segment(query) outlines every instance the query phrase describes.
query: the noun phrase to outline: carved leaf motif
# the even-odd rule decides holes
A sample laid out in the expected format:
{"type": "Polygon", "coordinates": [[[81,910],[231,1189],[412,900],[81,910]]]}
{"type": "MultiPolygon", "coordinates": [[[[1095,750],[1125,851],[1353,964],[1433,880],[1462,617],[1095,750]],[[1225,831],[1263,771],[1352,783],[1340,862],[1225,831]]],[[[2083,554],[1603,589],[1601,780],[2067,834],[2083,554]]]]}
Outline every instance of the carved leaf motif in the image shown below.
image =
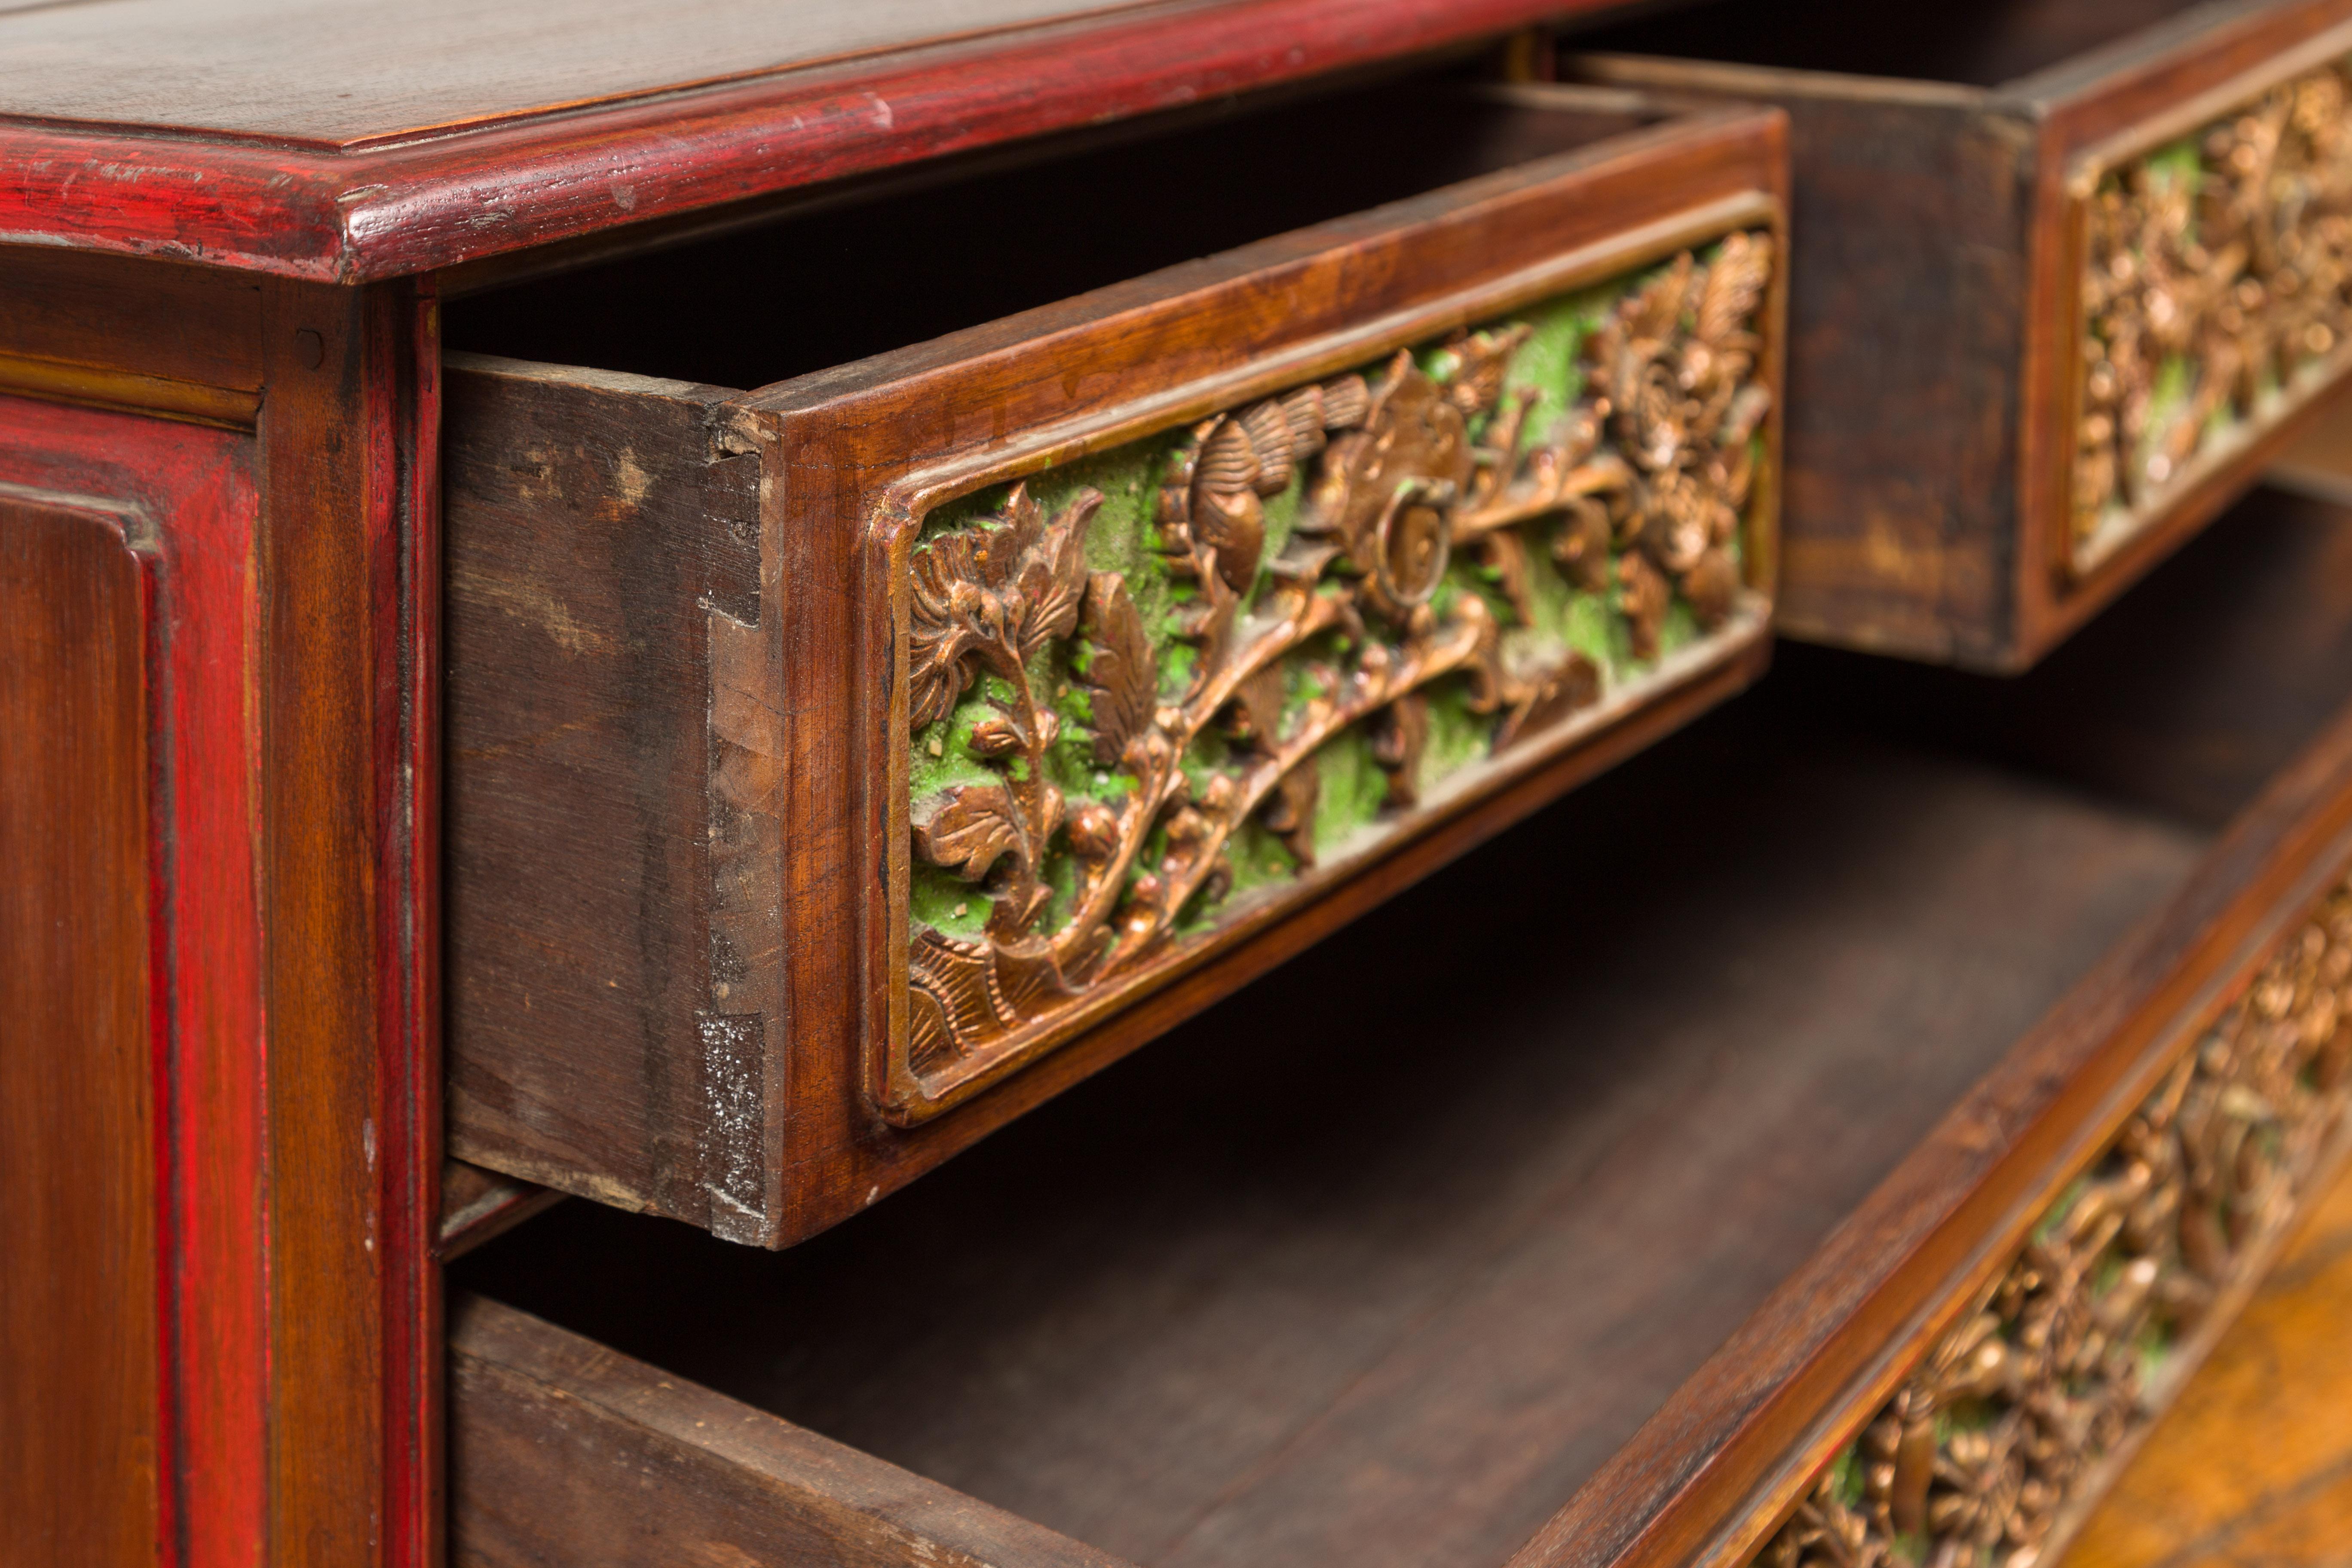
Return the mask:
{"type": "Polygon", "coordinates": [[[988,587],[1001,589],[1012,583],[1033,548],[1040,542],[1045,532],[1042,510],[1024,482],[1013,487],[996,527],[970,530],[955,536],[971,553],[975,575],[988,587]]]}
{"type": "Polygon", "coordinates": [[[1026,664],[1049,644],[1068,637],[1075,628],[1087,586],[1085,547],[1088,526],[1105,498],[1090,487],[1080,491],[1047,531],[1043,541],[1024,558],[1018,584],[1024,609],[1023,622],[1016,639],[1021,659],[1026,664]]]}
{"type": "Polygon", "coordinates": [[[925,860],[952,872],[966,882],[981,882],[1002,858],[1010,855],[1025,861],[1028,857],[1027,836],[1015,805],[1006,788],[993,784],[956,785],[937,797],[927,817],[914,824],[914,847],[925,860]]]}
{"type": "Polygon", "coordinates": [[[1722,347],[1743,332],[1761,302],[1771,274],[1772,241],[1768,236],[1743,234],[1733,235],[1722,244],[1702,283],[1696,310],[1695,336],[1710,346],[1722,347]]]}
{"type": "Polygon", "coordinates": [[[1659,343],[1670,337],[1678,324],[1689,295],[1695,263],[1694,256],[1687,251],[1642,289],[1623,314],[1632,337],[1638,342],[1659,343]]]}
{"type": "Polygon", "coordinates": [[[1253,410],[1261,427],[1270,424],[1261,411],[1272,413],[1272,429],[1259,432],[1271,442],[1279,442],[1273,453],[1262,453],[1249,426],[1242,418],[1227,417],[1216,421],[1203,439],[1197,458],[1190,506],[1191,535],[1197,545],[1214,551],[1216,574],[1235,593],[1244,593],[1253,584],[1265,544],[1264,495],[1269,468],[1277,469],[1280,479],[1270,488],[1278,491],[1287,481],[1289,469],[1287,425],[1277,405],[1268,402],[1253,410]]]}
{"type": "Polygon", "coordinates": [[[988,945],[961,942],[927,928],[917,932],[909,948],[909,1063],[919,1071],[932,1070],[1003,1034],[1003,1026],[991,1001],[992,954],[988,945]]]}
{"type": "Polygon", "coordinates": [[[994,526],[974,526],[932,541],[914,552],[909,573],[909,727],[916,731],[948,716],[984,665],[1010,679],[1048,644],[1071,634],[1085,586],[1084,547],[1088,525],[1103,498],[1092,489],[1082,490],[1049,528],[1024,484],[1014,488],[994,526]]]}
{"type": "Polygon", "coordinates": [[[969,555],[961,536],[951,536],[917,552],[911,565],[909,602],[909,726],[917,731],[947,716],[978,674],[972,654],[984,638],[982,614],[987,596],[969,574],[969,555]]]}
{"type": "Polygon", "coordinates": [[[1601,676],[1597,666],[1581,653],[1573,652],[1540,669],[1524,672],[1517,683],[1524,696],[1498,729],[1496,744],[1500,752],[1546,730],[1576,712],[1598,703],[1601,696],[1601,676]]]}
{"type": "Polygon", "coordinates": [[[1483,331],[1459,335],[1446,344],[1458,364],[1446,387],[1447,397],[1467,416],[1492,411],[1498,405],[1512,357],[1533,331],[1528,325],[1519,324],[1499,331],[1483,331]]]}
{"type": "Polygon", "coordinates": [[[1129,744],[1146,732],[1157,705],[1157,660],[1139,613],[1119,573],[1099,573],[1089,579],[1082,617],[1087,659],[1079,679],[1088,692],[1092,712],[1092,759],[1097,767],[1120,766],[1129,744]]]}

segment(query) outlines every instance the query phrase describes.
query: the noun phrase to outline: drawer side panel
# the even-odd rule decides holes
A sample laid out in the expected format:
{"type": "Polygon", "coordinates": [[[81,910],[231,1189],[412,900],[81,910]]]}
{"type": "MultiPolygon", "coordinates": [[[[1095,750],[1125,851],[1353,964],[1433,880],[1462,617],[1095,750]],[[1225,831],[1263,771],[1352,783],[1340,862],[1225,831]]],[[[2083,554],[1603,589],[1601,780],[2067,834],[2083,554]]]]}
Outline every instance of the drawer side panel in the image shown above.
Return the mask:
{"type": "Polygon", "coordinates": [[[450,998],[449,1149],[467,1161],[624,1206],[701,1215],[703,1149],[678,1131],[699,1118],[698,1062],[667,1047],[696,1034],[708,981],[704,910],[709,621],[756,622],[756,459],[719,454],[706,426],[718,389],[467,359],[449,369],[446,453],[450,998]]]}
{"type": "Polygon", "coordinates": [[[614,1568],[653,1562],[826,1565],[836,1568],[1126,1568],[1120,1560],[486,1299],[469,1300],[452,1310],[452,1561],[463,1568],[614,1568]]]}

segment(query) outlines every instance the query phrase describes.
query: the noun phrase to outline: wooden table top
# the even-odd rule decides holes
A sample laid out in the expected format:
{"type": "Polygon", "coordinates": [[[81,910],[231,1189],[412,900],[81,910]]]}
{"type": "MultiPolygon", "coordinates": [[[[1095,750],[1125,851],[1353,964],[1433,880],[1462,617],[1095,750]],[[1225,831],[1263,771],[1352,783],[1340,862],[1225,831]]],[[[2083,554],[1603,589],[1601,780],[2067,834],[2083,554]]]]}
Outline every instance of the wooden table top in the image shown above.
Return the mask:
{"type": "Polygon", "coordinates": [[[399,5],[323,0],[87,0],[0,14],[0,77],[9,114],[86,125],[136,126],[327,150],[401,140],[956,39],[973,39],[1080,16],[1099,20],[1143,8],[1147,0],[407,0],[399,5]]]}
{"type": "Polygon", "coordinates": [[[0,241],[159,255],[286,276],[352,282],[411,274],[1051,130],[1102,121],[1477,40],[1605,0],[53,0],[0,5],[0,241]]]}

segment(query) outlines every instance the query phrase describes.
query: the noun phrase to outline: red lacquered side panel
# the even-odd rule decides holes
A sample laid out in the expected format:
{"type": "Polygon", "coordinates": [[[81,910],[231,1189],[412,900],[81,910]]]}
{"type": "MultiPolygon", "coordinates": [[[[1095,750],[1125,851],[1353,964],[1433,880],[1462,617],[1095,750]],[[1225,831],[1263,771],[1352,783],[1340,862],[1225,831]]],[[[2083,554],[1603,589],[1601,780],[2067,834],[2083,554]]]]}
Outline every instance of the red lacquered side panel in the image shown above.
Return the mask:
{"type": "Polygon", "coordinates": [[[159,1451],[164,1443],[159,1346],[147,888],[147,568],[126,544],[118,515],[0,489],[0,1431],[42,1436],[13,1442],[0,1474],[0,1520],[37,1560],[114,1564],[140,1562],[162,1526],[159,1451]]]}
{"type": "Polygon", "coordinates": [[[255,503],[249,437],[195,426],[0,397],[0,1233],[9,1285],[0,1291],[0,1430],[42,1433],[0,1468],[0,1518],[34,1563],[250,1563],[257,1550],[266,1361],[261,1352],[261,1020],[253,890],[251,676],[255,503]]]}

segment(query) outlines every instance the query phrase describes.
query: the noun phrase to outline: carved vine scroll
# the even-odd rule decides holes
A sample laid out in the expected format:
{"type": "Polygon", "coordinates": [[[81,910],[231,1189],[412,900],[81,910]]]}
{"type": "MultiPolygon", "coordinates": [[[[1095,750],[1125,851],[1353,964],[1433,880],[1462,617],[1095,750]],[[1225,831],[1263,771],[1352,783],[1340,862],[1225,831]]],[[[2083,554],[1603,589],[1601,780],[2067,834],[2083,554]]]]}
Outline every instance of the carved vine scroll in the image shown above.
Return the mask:
{"type": "Polygon", "coordinates": [[[1791,1518],[1754,1561],[1764,1568],[2031,1568],[2079,1505],[2091,1470],[2147,1419],[2171,1352],[2265,1242],[2281,1233],[2346,1108],[2352,1054],[2352,884],[2325,900],[2044,1217],[1984,1300],[1947,1335],[1820,1479],[1791,1518]]]}
{"type": "Polygon", "coordinates": [[[2274,88],[2189,139],[2138,156],[2105,173],[2086,201],[2079,423],[2073,484],[2073,548],[2077,566],[2087,566],[2152,520],[2203,459],[2224,455],[2345,367],[2352,313],[2352,61],[2315,69],[2274,88]]]}
{"type": "Polygon", "coordinates": [[[1760,377],[1757,324],[1774,262],[1769,236],[1740,233],[1626,283],[1542,306],[1337,377],[1220,413],[1187,431],[933,515],[910,561],[908,674],[913,883],[905,1067],[933,1098],[1001,1062],[1082,1000],[1137,974],[1339,854],[1357,853],[1489,756],[1637,681],[1671,651],[1761,614],[1740,564],[1769,395],[1760,377]]]}

